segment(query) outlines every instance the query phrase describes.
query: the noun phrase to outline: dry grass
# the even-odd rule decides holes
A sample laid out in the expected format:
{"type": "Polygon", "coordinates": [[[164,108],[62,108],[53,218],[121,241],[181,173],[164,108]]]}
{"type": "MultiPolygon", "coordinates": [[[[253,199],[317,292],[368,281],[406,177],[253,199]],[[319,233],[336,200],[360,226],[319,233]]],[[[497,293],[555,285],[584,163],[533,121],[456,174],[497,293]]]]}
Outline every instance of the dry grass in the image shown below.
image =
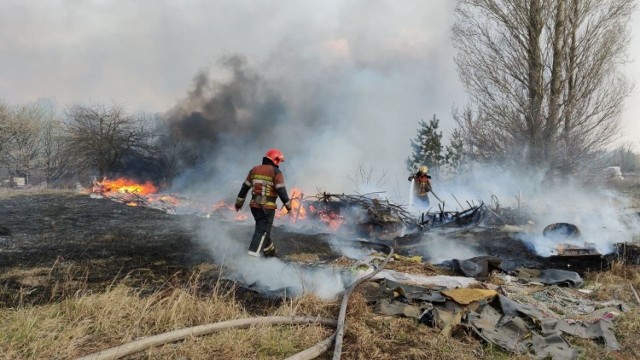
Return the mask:
{"type": "Polygon", "coordinates": [[[590,358],[611,359],[640,359],[640,322],[640,307],[631,289],[631,284],[637,291],[640,287],[640,266],[634,265],[626,265],[620,262],[614,262],[609,271],[590,273],[585,276],[585,287],[590,287],[595,290],[591,295],[592,299],[601,301],[616,300],[622,301],[630,306],[631,310],[618,316],[615,321],[615,331],[618,342],[623,346],[623,352],[607,352],[602,345],[590,340],[578,339],[572,339],[572,343],[585,349],[581,356],[586,359],[590,358]]]}
{"type": "Polygon", "coordinates": [[[631,289],[631,284],[636,291],[640,290],[640,266],[636,265],[626,265],[620,262],[614,262],[609,271],[590,273],[585,276],[585,286],[594,288],[593,298],[600,301],[613,300],[619,300],[631,304],[639,305],[631,289]]]}
{"type": "Polygon", "coordinates": [[[318,261],[319,261],[319,257],[317,254],[311,253],[294,253],[286,256],[286,260],[294,262],[305,263],[314,263],[318,261]]]}
{"type": "Polygon", "coordinates": [[[11,269],[0,274],[0,280],[5,286],[0,288],[0,306],[12,306],[15,304],[20,304],[24,305],[28,303],[47,302],[57,301],[67,297],[88,291],[87,284],[88,269],[84,268],[82,269],[72,265],[64,264],[56,260],[52,267],[18,268],[11,269]],[[11,289],[6,286],[10,283],[15,284],[11,289]]]}
{"type": "Polygon", "coordinates": [[[429,263],[417,262],[412,261],[407,258],[400,257],[396,257],[393,261],[388,262],[385,268],[391,270],[408,273],[428,276],[443,275],[454,275],[453,270],[445,268],[436,267],[429,263]]]}
{"type": "MultiPolygon", "coordinates": [[[[148,336],[192,326],[234,319],[251,317],[234,297],[233,289],[227,290],[217,285],[212,292],[206,295],[201,294],[201,280],[197,273],[186,287],[167,287],[144,296],[144,289],[135,289],[124,285],[124,281],[99,294],[83,293],[47,305],[33,306],[26,305],[15,308],[0,308],[0,326],[3,330],[0,336],[0,351],[6,359],[66,359],[80,356],[148,336]]],[[[330,335],[332,330],[317,325],[288,327],[257,326],[249,329],[224,331],[200,338],[187,339],[183,342],[149,350],[131,357],[136,358],[211,358],[211,354],[216,354],[215,358],[246,358],[279,359],[303,350],[330,335]]],[[[306,314],[330,316],[335,310],[335,305],[321,303],[313,297],[303,297],[283,304],[273,309],[273,314],[280,315],[306,314]]]]}
{"type": "MultiPolygon", "coordinates": [[[[0,308],[0,351],[6,359],[64,359],[77,357],[144,337],[186,327],[252,316],[238,300],[234,289],[222,286],[209,276],[212,266],[200,266],[184,281],[175,283],[168,279],[164,287],[150,292],[141,286],[131,287],[135,282],[128,278],[121,279],[101,293],[78,291],[50,304],[37,306],[23,305],[13,308],[0,308]],[[203,293],[203,282],[214,290],[203,293]]],[[[375,313],[363,294],[367,289],[363,285],[350,298],[347,319],[342,359],[529,359],[523,355],[509,354],[458,329],[451,338],[440,335],[438,331],[408,318],[383,316],[375,313]]],[[[318,326],[258,326],[247,329],[228,330],[151,349],[128,357],[130,359],[157,359],[176,358],[197,359],[220,358],[261,359],[281,359],[306,349],[330,335],[333,330],[318,326]]],[[[583,348],[581,358],[624,359],[639,358],[640,340],[640,309],[636,306],[631,312],[623,314],[616,320],[616,335],[625,350],[615,353],[607,352],[603,345],[591,340],[570,339],[571,344],[583,348]]],[[[615,299],[632,302],[629,280],[640,289],[640,268],[614,264],[613,269],[605,273],[594,273],[586,276],[587,286],[596,286],[593,297],[599,299],[615,299]]],[[[272,315],[300,315],[336,318],[339,307],[338,301],[322,301],[311,294],[266,305],[265,312],[272,315]]],[[[15,270],[6,273],[2,276],[50,282],[55,273],[63,278],[71,269],[42,269],[15,270]]],[[[320,358],[331,358],[330,352],[320,358]]]]}
{"type": "Polygon", "coordinates": [[[41,189],[37,188],[29,189],[18,189],[4,188],[0,188],[0,199],[6,199],[17,196],[32,195],[39,195],[60,194],[77,195],[77,192],[73,190],[63,189],[47,189],[45,188],[41,189]]]}

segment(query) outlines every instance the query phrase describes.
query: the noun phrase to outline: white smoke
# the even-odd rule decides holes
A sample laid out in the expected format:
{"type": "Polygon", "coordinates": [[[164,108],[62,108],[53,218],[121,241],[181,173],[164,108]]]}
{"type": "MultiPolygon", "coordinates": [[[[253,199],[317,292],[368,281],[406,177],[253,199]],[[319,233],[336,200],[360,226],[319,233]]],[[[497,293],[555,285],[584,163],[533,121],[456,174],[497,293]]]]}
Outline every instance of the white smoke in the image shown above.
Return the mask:
{"type": "Polygon", "coordinates": [[[628,214],[626,210],[631,206],[631,200],[625,195],[610,189],[606,184],[595,182],[585,185],[584,179],[572,179],[564,180],[552,179],[543,172],[528,172],[524,170],[506,170],[502,168],[476,165],[469,175],[444,181],[434,181],[433,189],[444,201],[448,210],[459,210],[468,208],[470,204],[480,204],[495,205],[496,199],[502,207],[516,208],[520,205],[522,209],[531,215],[531,223],[524,224],[527,232],[522,239],[530,244],[540,256],[548,256],[554,254],[558,244],[567,243],[581,247],[588,243],[594,243],[597,250],[604,254],[612,252],[615,243],[633,240],[640,232],[640,218],[636,213],[628,214]],[[574,224],[580,229],[582,237],[575,239],[552,239],[541,236],[546,226],[560,222],[574,224]]]}
{"type": "Polygon", "coordinates": [[[556,253],[556,248],[559,243],[574,245],[583,249],[592,243],[600,253],[607,254],[614,251],[614,244],[633,241],[634,237],[640,234],[640,217],[634,213],[630,214],[624,210],[630,205],[629,199],[610,190],[594,188],[588,189],[567,185],[550,188],[543,194],[538,195],[531,203],[531,207],[535,216],[529,234],[525,238],[541,256],[548,256],[556,253]],[[543,237],[542,232],[546,226],[559,222],[574,224],[580,229],[581,236],[577,238],[554,239],[553,237],[543,237]]]}
{"type": "Polygon", "coordinates": [[[459,239],[456,239],[449,237],[445,234],[434,231],[432,232],[428,232],[422,235],[422,240],[416,250],[424,257],[424,260],[434,264],[439,264],[446,261],[454,259],[466,259],[483,255],[488,255],[482,251],[472,246],[459,239]]]}
{"type": "Polygon", "coordinates": [[[336,252],[350,259],[362,261],[369,261],[372,253],[372,249],[358,245],[361,244],[356,241],[349,241],[348,239],[340,238],[333,236],[330,239],[329,243],[332,249],[336,252]]]}
{"type": "Polygon", "coordinates": [[[239,234],[232,234],[233,229],[237,230],[241,225],[214,221],[202,225],[198,233],[198,240],[206,246],[218,264],[225,270],[232,273],[235,278],[240,280],[247,285],[253,285],[261,289],[276,291],[285,290],[287,295],[295,296],[305,293],[312,293],[323,299],[332,299],[345,289],[346,284],[342,274],[338,270],[331,268],[311,268],[283,261],[277,258],[252,257],[247,254],[247,250],[250,240],[251,232],[246,232],[248,238],[238,238],[239,234]]]}

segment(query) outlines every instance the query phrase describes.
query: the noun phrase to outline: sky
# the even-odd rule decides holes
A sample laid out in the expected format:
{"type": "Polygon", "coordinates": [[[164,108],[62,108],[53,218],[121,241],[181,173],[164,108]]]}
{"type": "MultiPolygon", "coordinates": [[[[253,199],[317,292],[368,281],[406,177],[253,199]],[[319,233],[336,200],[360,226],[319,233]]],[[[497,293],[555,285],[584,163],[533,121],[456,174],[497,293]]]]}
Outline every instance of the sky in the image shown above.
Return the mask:
{"type": "MultiPolygon", "coordinates": [[[[455,2],[414,0],[398,1],[362,0],[345,1],[253,0],[137,0],[2,0],[0,7],[0,98],[11,105],[47,99],[62,109],[74,102],[123,104],[131,111],[167,112],[186,101],[194,87],[194,80],[199,73],[207,72],[211,87],[231,80],[229,69],[221,65],[221,60],[236,55],[244,59],[246,68],[287,108],[285,125],[274,139],[274,145],[289,151],[290,165],[309,178],[324,176],[328,172],[337,173],[338,183],[313,183],[320,188],[343,187],[354,179],[358,166],[392,174],[391,182],[406,178],[405,158],[410,154],[409,139],[414,137],[419,121],[437,114],[448,144],[448,133],[454,125],[451,116],[452,106],[462,107],[468,102],[453,61],[454,51],[450,40],[455,2]],[[295,160],[296,152],[300,152],[304,162],[295,160]]],[[[625,105],[623,141],[631,142],[640,150],[640,122],[635,118],[640,111],[640,89],[638,85],[625,105]]],[[[629,64],[624,70],[640,85],[640,16],[635,14],[629,64]]],[[[261,149],[246,150],[255,158],[261,149]]],[[[225,154],[224,161],[237,155],[235,148],[233,154],[225,154]]]]}

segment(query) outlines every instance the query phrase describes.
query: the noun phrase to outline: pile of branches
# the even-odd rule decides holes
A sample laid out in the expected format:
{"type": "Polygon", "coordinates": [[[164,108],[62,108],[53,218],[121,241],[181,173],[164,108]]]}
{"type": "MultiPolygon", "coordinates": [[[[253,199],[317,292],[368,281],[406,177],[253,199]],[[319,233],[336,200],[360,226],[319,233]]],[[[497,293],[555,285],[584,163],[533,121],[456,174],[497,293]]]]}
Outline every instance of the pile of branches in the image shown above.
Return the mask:
{"type": "Polygon", "coordinates": [[[339,211],[345,208],[358,208],[366,211],[368,218],[368,223],[385,226],[391,223],[400,223],[408,227],[419,226],[418,221],[401,205],[395,204],[390,202],[386,199],[379,199],[378,196],[381,192],[358,195],[334,194],[325,192],[315,196],[317,200],[314,205],[319,208],[320,211],[331,212],[339,211]]]}
{"type": "Polygon", "coordinates": [[[464,226],[479,223],[482,219],[484,212],[489,210],[481,203],[480,205],[471,207],[463,211],[445,211],[444,206],[439,206],[439,212],[430,212],[422,213],[418,224],[424,228],[429,228],[445,226],[464,226]]]}

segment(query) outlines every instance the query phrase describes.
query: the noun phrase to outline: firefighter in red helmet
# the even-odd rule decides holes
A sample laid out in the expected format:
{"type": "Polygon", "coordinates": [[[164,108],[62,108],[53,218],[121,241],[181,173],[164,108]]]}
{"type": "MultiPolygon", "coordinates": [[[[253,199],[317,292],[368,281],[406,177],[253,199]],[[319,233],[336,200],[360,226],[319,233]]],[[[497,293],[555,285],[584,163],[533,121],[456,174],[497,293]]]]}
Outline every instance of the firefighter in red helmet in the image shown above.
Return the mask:
{"type": "Polygon", "coordinates": [[[276,255],[276,248],[270,236],[272,226],[277,208],[276,201],[278,196],[288,211],[291,211],[291,202],[286,190],[283,173],[279,168],[280,163],[284,162],[284,155],[279,149],[271,149],[266,152],[261,164],[252,168],[246,178],[238,194],[235,205],[236,212],[242,208],[249,190],[252,188],[250,205],[251,211],[255,221],[255,231],[247,254],[258,257],[262,254],[267,257],[276,255]]]}

